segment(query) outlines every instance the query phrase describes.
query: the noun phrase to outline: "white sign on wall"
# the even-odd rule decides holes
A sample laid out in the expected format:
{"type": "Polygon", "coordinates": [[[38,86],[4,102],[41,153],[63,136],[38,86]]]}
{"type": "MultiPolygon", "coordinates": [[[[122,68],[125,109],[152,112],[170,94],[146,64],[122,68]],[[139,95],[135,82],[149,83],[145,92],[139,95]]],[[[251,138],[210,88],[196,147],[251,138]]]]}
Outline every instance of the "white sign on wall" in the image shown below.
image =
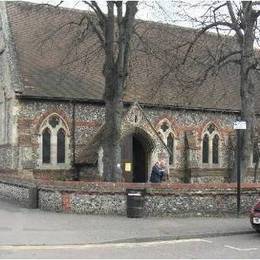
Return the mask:
{"type": "Polygon", "coordinates": [[[234,127],[232,128],[237,129],[246,129],[247,128],[246,125],[246,121],[235,121],[234,123],[234,127]]]}

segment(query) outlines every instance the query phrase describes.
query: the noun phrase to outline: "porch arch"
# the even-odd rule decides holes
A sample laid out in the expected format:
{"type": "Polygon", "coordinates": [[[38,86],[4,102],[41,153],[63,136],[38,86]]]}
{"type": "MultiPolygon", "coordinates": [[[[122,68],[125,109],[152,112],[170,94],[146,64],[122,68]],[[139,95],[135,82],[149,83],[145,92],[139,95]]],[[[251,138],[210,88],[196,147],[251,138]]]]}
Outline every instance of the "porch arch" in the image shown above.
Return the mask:
{"type": "Polygon", "coordinates": [[[153,152],[155,148],[155,144],[152,138],[146,131],[138,127],[136,127],[128,131],[123,135],[121,143],[121,155],[122,167],[124,178],[126,182],[147,182],[149,177],[149,172],[151,164],[151,157],[153,152]]]}

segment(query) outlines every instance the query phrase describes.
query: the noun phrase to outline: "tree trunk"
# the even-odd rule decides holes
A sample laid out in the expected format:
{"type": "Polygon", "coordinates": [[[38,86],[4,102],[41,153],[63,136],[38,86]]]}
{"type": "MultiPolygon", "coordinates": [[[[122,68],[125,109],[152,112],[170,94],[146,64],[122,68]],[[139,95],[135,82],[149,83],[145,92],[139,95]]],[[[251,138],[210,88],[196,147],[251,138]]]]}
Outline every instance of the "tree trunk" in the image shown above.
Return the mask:
{"type": "Polygon", "coordinates": [[[240,70],[241,78],[240,92],[241,98],[241,119],[247,122],[247,129],[243,131],[242,137],[241,166],[241,177],[243,181],[249,164],[250,156],[252,152],[252,141],[254,136],[256,119],[255,114],[255,90],[253,80],[253,76],[255,64],[254,52],[255,26],[255,18],[253,15],[252,5],[248,2],[243,2],[244,26],[245,27],[243,39],[240,44],[242,53],[241,58],[241,72],[240,70]]]}
{"type": "Polygon", "coordinates": [[[109,181],[116,182],[121,181],[122,177],[121,162],[121,148],[120,144],[121,138],[121,127],[123,108],[123,104],[121,99],[122,95],[122,85],[120,81],[117,76],[116,68],[115,67],[106,75],[105,98],[105,106],[106,110],[105,117],[105,132],[103,138],[103,143],[104,155],[103,159],[104,167],[104,181],[109,181]]]}
{"type": "Polygon", "coordinates": [[[108,181],[117,182],[122,180],[121,157],[121,128],[123,109],[123,100],[122,102],[123,95],[124,83],[127,76],[128,60],[129,55],[130,43],[134,21],[134,18],[137,11],[137,1],[128,1],[126,4],[126,8],[125,17],[122,16],[122,1],[107,1],[108,11],[108,15],[105,21],[105,60],[103,73],[105,78],[105,91],[104,98],[106,111],[105,112],[105,130],[102,141],[104,153],[103,154],[103,163],[104,167],[103,171],[104,177],[104,181],[108,181]],[[114,5],[117,9],[117,29],[115,29],[114,5]]]}

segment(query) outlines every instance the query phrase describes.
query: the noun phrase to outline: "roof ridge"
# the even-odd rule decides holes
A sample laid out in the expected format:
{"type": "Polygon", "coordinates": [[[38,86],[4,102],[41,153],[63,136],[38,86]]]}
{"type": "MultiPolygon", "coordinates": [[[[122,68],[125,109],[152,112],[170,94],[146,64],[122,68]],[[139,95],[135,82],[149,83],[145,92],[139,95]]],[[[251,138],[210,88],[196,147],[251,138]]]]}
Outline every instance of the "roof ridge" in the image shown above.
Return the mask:
{"type": "Polygon", "coordinates": [[[39,8],[39,7],[47,9],[56,10],[61,10],[70,12],[81,13],[85,13],[87,10],[80,9],[67,7],[51,5],[52,4],[36,3],[28,1],[4,1],[9,5],[18,5],[26,7],[32,6],[33,7],[39,8]]]}

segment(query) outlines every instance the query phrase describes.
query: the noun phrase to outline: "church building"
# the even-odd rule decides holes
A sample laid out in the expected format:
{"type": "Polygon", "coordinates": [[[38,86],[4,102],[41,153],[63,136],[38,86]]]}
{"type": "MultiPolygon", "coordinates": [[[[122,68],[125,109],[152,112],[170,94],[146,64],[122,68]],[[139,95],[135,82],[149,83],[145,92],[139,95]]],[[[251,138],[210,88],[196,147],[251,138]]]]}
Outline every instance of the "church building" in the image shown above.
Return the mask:
{"type": "MultiPolygon", "coordinates": [[[[104,56],[93,31],[85,31],[83,15],[88,15],[85,11],[39,5],[26,2],[1,2],[0,7],[1,23],[0,34],[0,175],[39,179],[102,181],[103,175],[103,149],[100,141],[103,133],[105,109],[103,98],[104,80],[102,73],[104,56]]],[[[200,83],[192,81],[192,77],[203,67],[196,64],[182,65],[179,61],[183,55],[177,47],[194,33],[191,29],[151,22],[137,21],[136,27],[145,39],[147,44],[141,44],[135,34],[133,41],[134,46],[129,65],[129,71],[124,98],[124,113],[122,127],[122,158],[123,182],[148,182],[152,166],[161,157],[166,157],[170,182],[229,182],[234,180],[235,135],[233,124],[240,112],[239,79],[239,69],[231,65],[220,69],[219,73],[210,73],[200,83]]],[[[202,39],[203,43],[197,49],[197,64],[201,63],[207,53],[203,47],[215,48],[216,37],[211,34],[202,39]]],[[[255,162],[254,156],[252,151],[250,167],[247,174],[248,180],[252,180],[255,162]]],[[[257,98],[260,94],[260,84],[256,84],[256,110],[258,120],[260,113],[260,104],[257,98]]]]}

